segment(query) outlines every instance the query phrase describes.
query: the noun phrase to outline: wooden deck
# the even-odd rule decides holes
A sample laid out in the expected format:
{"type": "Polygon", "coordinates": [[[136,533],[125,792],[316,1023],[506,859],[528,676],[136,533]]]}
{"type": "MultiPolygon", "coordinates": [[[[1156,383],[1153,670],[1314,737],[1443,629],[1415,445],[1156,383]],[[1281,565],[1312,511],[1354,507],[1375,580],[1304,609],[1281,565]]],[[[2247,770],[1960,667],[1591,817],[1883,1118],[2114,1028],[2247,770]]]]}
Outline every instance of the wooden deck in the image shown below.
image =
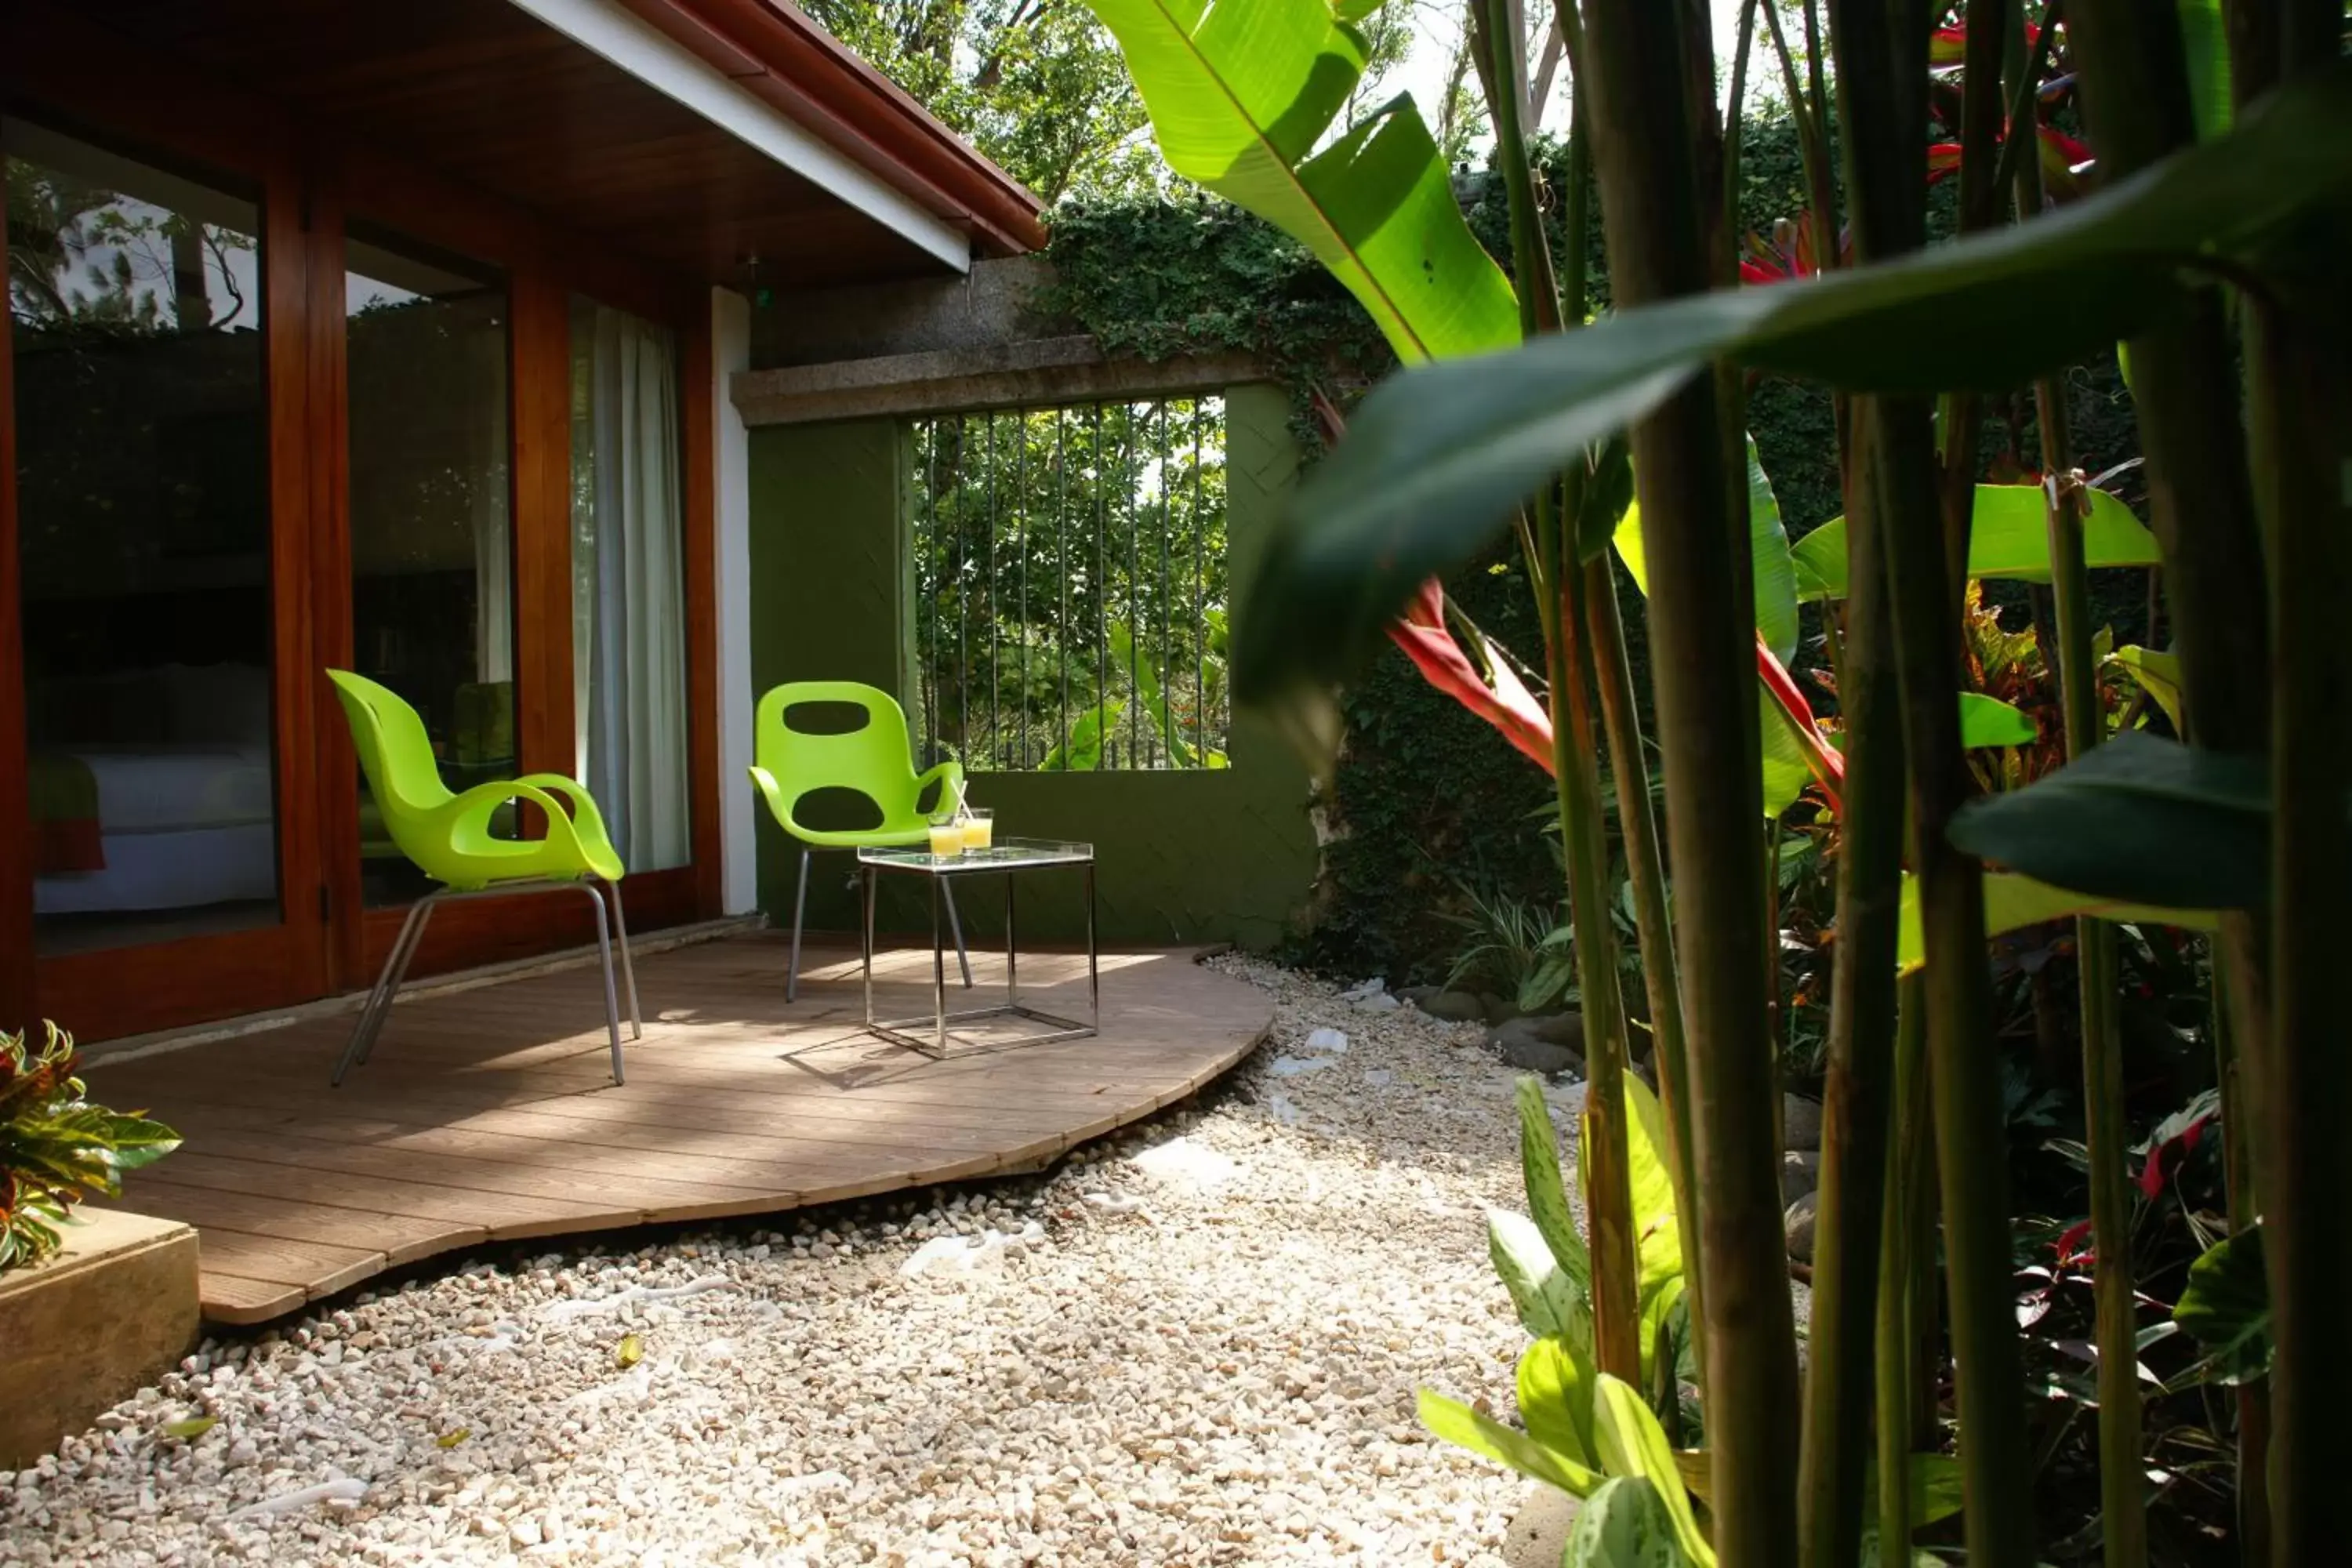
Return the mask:
{"type": "MultiPolygon", "coordinates": [[[[783,942],[752,935],[680,948],[640,961],[645,1037],[626,1044],[627,1085],[612,1086],[596,971],[578,968],[402,1004],[393,1011],[370,1062],[333,1089],[327,1078],[352,1019],[335,1016],[90,1068],[92,1093],[108,1103],[147,1108],[184,1135],[178,1152],[128,1179],[122,1206],[200,1227],[205,1314],[231,1324],[267,1321],[417,1258],[484,1242],[781,1210],[1031,1166],[1189,1095],[1245,1057],[1271,1021],[1270,999],[1174,952],[1104,955],[1100,1037],[1034,1046],[982,1043],[939,1061],[864,1035],[856,955],[813,952],[797,1004],[783,1002],[783,942]]],[[[1084,1016],[1084,958],[1023,954],[1023,998],[1055,1012],[1084,1016]]],[[[877,963],[877,1005],[886,1016],[929,1011],[929,954],[893,952],[877,963]]],[[[978,1000],[1002,998],[1002,960],[974,952],[978,1000]]]]}

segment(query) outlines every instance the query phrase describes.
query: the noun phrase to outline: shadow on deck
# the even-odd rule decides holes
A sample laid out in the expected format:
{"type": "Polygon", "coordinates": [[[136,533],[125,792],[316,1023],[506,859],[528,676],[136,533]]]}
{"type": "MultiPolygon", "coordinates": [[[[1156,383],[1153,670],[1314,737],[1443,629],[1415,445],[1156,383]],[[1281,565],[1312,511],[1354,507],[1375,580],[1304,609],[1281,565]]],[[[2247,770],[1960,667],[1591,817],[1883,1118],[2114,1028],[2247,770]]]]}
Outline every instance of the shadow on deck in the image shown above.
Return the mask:
{"type": "MultiPolygon", "coordinates": [[[[128,1179],[122,1206],[199,1227],[206,1318],[244,1324],[283,1315],[395,1266],[478,1243],[790,1209],[1034,1166],[1192,1093],[1246,1057],[1270,1024],[1271,998],[1175,951],[1104,954],[1101,966],[1102,1032],[1097,1037],[1031,1045],[980,1041],[940,1061],[864,1034],[856,955],[813,952],[797,1003],[783,1001],[784,944],[771,936],[743,936],[647,955],[638,964],[646,1034],[627,1046],[627,1085],[611,1084],[600,990],[593,969],[548,973],[404,1003],[394,1010],[370,1061],[332,1089],[327,1077],[353,1020],[338,1016],[90,1068],[92,1094],[115,1105],[146,1107],[184,1135],[180,1152],[128,1179]]],[[[1024,953],[1023,996],[1049,1010],[1085,1016],[1083,957],[1024,953]]],[[[884,1017],[929,1011],[929,953],[899,951],[877,959],[877,1007],[884,1017]]],[[[979,999],[1002,997],[1002,959],[973,953],[979,999]]]]}

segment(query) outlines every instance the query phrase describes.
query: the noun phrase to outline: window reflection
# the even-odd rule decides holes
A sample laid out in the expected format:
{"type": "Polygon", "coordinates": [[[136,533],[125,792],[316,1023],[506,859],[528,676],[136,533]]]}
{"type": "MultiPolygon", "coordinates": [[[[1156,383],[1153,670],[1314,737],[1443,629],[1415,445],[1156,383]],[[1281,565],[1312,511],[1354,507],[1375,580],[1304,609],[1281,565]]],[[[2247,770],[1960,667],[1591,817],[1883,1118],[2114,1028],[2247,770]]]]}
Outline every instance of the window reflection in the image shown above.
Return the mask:
{"type": "Polygon", "coordinates": [[[259,205],[229,184],[165,169],[19,119],[0,121],[6,176],[7,282],[13,362],[37,950],[58,952],[174,939],[276,922],[279,918],[272,703],[271,521],[259,205]]]}
{"type": "MultiPolygon", "coordinates": [[[[516,773],[512,555],[509,452],[509,306],[504,282],[488,269],[355,223],[348,241],[346,286],[350,499],[356,668],[409,700],[424,719],[445,780],[453,790],[516,773]]],[[[405,902],[430,886],[391,844],[372,802],[362,799],[361,834],[367,901],[405,902]]]]}

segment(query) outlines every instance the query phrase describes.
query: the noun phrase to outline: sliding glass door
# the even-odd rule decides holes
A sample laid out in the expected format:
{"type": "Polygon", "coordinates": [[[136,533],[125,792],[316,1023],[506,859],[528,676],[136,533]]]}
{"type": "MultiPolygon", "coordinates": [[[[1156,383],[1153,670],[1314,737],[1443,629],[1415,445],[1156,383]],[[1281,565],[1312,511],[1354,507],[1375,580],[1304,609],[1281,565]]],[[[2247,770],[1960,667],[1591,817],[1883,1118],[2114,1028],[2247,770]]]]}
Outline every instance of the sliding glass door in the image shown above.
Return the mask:
{"type": "Polygon", "coordinates": [[[44,957],[236,931],[281,921],[273,678],[272,508],[260,193],[236,179],[164,167],[24,119],[0,121],[6,162],[9,336],[14,388],[18,551],[37,952],[44,957]]]}

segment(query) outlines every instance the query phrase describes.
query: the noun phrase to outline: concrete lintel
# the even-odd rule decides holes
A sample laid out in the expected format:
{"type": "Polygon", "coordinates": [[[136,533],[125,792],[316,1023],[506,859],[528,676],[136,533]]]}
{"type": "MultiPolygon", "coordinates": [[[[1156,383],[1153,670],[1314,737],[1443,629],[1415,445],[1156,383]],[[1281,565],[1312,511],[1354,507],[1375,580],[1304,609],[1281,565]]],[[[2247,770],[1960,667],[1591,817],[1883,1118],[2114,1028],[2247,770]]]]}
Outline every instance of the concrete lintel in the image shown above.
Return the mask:
{"type": "Polygon", "coordinates": [[[747,373],[733,379],[732,398],[746,425],[755,426],[861,417],[908,416],[1194,394],[1268,379],[1266,368],[1253,356],[1239,353],[1177,357],[1160,361],[1106,358],[1094,337],[1080,335],[747,373]]]}

